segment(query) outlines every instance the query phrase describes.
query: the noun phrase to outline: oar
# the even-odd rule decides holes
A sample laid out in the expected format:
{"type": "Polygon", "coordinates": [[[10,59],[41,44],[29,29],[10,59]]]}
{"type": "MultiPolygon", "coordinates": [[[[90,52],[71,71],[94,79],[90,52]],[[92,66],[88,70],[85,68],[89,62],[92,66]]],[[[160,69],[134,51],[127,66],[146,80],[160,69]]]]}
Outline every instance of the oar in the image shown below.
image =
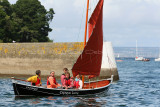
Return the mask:
{"type": "Polygon", "coordinates": [[[25,80],[15,78],[13,77],[11,77],[11,79],[23,81],[28,82],[30,82],[25,80]]]}

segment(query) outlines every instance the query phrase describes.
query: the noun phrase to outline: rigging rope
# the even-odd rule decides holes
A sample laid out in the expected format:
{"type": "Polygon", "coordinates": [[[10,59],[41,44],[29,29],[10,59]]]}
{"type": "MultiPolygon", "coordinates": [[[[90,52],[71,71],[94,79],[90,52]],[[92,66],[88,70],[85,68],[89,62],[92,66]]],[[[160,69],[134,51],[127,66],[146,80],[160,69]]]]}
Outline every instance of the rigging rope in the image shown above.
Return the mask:
{"type": "MultiPolygon", "coordinates": [[[[84,16],[84,14],[86,2],[84,2],[84,4],[82,12],[81,22],[79,28],[78,34],[76,42],[78,42],[81,31],[83,18],[84,16]]],[[[76,61],[77,60],[73,61],[73,66],[74,64],[76,61]]]]}
{"type": "Polygon", "coordinates": [[[83,19],[84,15],[85,8],[86,2],[84,2],[84,5],[82,14],[81,21],[78,33],[78,36],[76,41],[78,42],[79,36],[81,32],[82,24],[83,19]]]}

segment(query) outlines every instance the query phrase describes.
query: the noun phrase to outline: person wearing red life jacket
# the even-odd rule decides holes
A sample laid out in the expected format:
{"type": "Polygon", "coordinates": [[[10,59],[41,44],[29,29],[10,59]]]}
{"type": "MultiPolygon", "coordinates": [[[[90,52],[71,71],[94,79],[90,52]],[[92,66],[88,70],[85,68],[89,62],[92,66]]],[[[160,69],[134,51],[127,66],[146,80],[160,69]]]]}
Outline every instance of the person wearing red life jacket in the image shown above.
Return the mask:
{"type": "Polygon", "coordinates": [[[41,86],[42,85],[41,78],[41,71],[40,70],[36,70],[36,76],[29,77],[26,81],[27,82],[31,82],[31,85],[37,86],[41,86]]]}
{"type": "Polygon", "coordinates": [[[47,88],[56,88],[62,86],[56,82],[56,79],[54,75],[55,75],[55,72],[53,71],[49,73],[51,74],[50,75],[47,80],[47,88]]]}
{"type": "Polygon", "coordinates": [[[63,84],[65,85],[61,86],[66,89],[70,89],[73,88],[74,84],[73,81],[74,80],[70,78],[70,73],[68,71],[65,75],[66,78],[64,78],[64,83],[63,84]]]}
{"type": "Polygon", "coordinates": [[[70,77],[70,83],[72,88],[74,88],[74,78],[72,77],[70,77]]]}
{"type": "Polygon", "coordinates": [[[74,83],[74,87],[77,89],[82,89],[82,84],[83,86],[82,81],[79,74],[78,74],[75,79],[74,83]]]}
{"type": "Polygon", "coordinates": [[[64,85],[64,79],[66,78],[65,73],[67,73],[69,70],[66,68],[64,68],[63,71],[64,72],[61,76],[61,83],[63,87],[64,85]]]}

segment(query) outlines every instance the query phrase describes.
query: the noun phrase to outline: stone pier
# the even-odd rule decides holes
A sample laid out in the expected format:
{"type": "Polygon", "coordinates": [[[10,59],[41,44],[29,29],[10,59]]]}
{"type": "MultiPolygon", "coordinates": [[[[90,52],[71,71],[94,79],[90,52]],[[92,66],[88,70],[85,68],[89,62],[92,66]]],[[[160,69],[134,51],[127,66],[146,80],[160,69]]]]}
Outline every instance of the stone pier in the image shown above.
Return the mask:
{"type": "MultiPolygon", "coordinates": [[[[78,57],[82,51],[84,46],[83,47],[83,42],[74,42],[70,43],[0,43],[0,74],[3,75],[10,75],[14,76],[19,75],[34,75],[36,70],[39,69],[42,71],[42,75],[45,76],[49,75],[50,70],[51,71],[55,71],[57,76],[61,75],[63,71],[61,70],[65,67],[66,67],[71,70],[69,71],[71,72],[72,67],[78,57]]],[[[114,80],[118,80],[119,78],[117,69],[114,57],[113,50],[111,45],[108,45],[108,47],[104,47],[108,50],[107,53],[110,60],[111,58],[111,62],[115,62],[110,64],[115,66],[112,66],[108,65],[111,63],[105,64],[103,64],[103,62],[106,62],[106,60],[102,61],[102,72],[101,71],[100,77],[109,77],[111,74],[114,75],[114,80]]],[[[107,42],[107,43],[111,44],[108,42],[107,42]]]]}

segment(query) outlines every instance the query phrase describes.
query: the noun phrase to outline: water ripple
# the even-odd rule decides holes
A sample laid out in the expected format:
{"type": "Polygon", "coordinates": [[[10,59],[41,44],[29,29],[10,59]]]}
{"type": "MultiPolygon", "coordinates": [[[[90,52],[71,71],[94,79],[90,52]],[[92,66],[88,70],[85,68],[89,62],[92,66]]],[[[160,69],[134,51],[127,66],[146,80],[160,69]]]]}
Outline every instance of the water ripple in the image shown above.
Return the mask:
{"type": "MultiPolygon", "coordinates": [[[[119,81],[112,84],[108,93],[104,93],[103,95],[99,95],[94,97],[52,97],[54,96],[46,97],[15,97],[14,94],[13,89],[10,78],[0,78],[0,85],[1,83],[0,92],[0,99],[1,97],[0,107],[3,106],[11,106],[9,107],[20,106],[26,107],[35,106],[42,107],[46,106],[53,107],[59,106],[78,107],[91,107],[95,106],[100,107],[106,106],[111,107],[159,107],[160,103],[160,83],[159,85],[160,77],[159,79],[160,71],[160,63],[157,63],[152,60],[149,62],[137,62],[133,60],[135,59],[126,59],[122,62],[117,63],[120,79],[119,81]]],[[[46,80],[45,82],[42,83],[46,83],[46,80]]]]}

